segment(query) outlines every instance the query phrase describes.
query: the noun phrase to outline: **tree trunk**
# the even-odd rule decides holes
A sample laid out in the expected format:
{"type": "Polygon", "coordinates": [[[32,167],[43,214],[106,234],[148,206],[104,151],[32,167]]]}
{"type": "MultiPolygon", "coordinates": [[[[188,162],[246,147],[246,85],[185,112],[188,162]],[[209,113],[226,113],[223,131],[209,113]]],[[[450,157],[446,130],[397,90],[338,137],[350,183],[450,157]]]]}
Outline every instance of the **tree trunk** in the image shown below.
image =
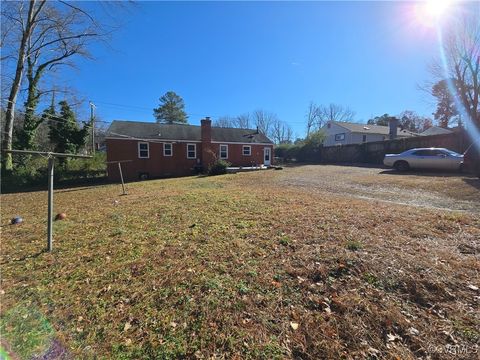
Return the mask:
{"type": "MultiPolygon", "coordinates": [[[[8,100],[6,113],[5,116],[5,127],[3,143],[3,149],[8,150],[12,150],[13,136],[13,132],[15,109],[16,101],[22,80],[24,69],[28,39],[30,38],[32,31],[34,16],[34,11],[36,0],[30,0],[28,14],[25,28],[23,31],[22,37],[18,53],[18,57],[15,74],[8,100]]],[[[12,156],[10,153],[4,153],[2,159],[2,166],[4,170],[11,171],[13,167],[12,156]]]]}

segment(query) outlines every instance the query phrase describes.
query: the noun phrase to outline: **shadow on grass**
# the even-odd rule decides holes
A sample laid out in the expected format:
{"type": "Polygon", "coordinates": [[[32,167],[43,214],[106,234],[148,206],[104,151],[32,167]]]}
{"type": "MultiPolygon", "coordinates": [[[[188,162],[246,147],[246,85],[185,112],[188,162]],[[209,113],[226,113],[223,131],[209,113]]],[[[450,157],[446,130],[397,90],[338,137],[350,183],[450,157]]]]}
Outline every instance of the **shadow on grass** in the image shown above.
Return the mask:
{"type": "Polygon", "coordinates": [[[388,169],[384,165],[380,164],[370,163],[356,163],[344,162],[332,163],[312,162],[289,162],[285,163],[279,163],[274,166],[280,166],[286,168],[295,168],[305,166],[317,165],[318,166],[337,166],[350,167],[367,168],[388,169]]]}
{"type": "Polygon", "coordinates": [[[468,175],[457,172],[451,171],[453,172],[437,171],[433,170],[415,171],[411,170],[407,171],[400,171],[393,169],[389,169],[387,170],[382,171],[378,174],[387,175],[397,175],[406,176],[411,175],[415,176],[436,177],[461,177],[470,176],[468,175]]]}
{"type": "Polygon", "coordinates": [[[1,262],[0,265],[4,265],[10,263],[19,262],[24,261],[28,259],[33,259],[38,257],[43,254],[48,252],[47,249],[43,249],[38,252],[33,254],[23,256],[18,258],[14,258],[10,260],[1,262]]]}
{"type": "MultiPolygon", "coordinates": [[[[54,181],[54,192],[63,192],[60,190],[68,189],[64,192],[71,191],[76,191],[70,189],[77,188],[83,188],[78,190],[84,190],[100,185],[106,185],[112,183],[105,177],[100,178],[95,178],[64,181],[54,181]]],[[[18,186],[2,186],[1,193],[5,194],[24,193],[40,191],[47,191],[47,181],[43,184],[32,185],[18,186]]]]}
{"type": "Polygon", "coordinates": [[[480,191],[480,178],[476,177],[468,177],[470,178],[466,178],[462,179],[465,183],[475,188],[480,191]]]}

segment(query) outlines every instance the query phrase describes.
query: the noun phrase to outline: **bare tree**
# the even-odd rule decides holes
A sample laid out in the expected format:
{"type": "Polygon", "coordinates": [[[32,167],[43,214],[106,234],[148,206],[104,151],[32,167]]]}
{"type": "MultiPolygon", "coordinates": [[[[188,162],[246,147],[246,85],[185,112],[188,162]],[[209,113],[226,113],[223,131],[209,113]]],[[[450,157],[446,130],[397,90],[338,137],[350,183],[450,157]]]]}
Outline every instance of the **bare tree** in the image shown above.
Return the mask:
{"type": "MultiPolygon", "coordinates": [[[[12,13],[2,12],[2,18],[5,17],[13,22],[17,22],[21,29],[21,37],[19,45],[15,71],[6,107],[5,122],[5,129],[3,139],[3,149],[12,150],[13,134],[13,130],[16,102],[24,73],[25,62],[28,55],[28,44],[34,30],[35,25],[38,21],[39,16],[46,3],[45,0],[39,1],[31,0],[28,5],[25,16],[25,2],[18,3],[18,9],[12,6],[12,13]]],[[[12,170],[12,157],[10,153],[2,155],[2,167],[6,170],[12,170]]]]}
{"type": "Polygon", "coordinates": [[[420,116],[415,112],[410,110],[405,110],[396,117],[400,120],[399,122],[401,127],[405,129],[410,131],[419,133],[424,131],[432,126],[432,120],[426,117],[420,116]]]}
{"type": "Polygon", "coordinates": [[[307,122],[307,137],[308,137],[311,131],[315,129],[316,126],[318,126],[318,122],[319,108],[313,101],[311,101],[308,108],[306,116],[307,122]]]}
{"type": "Polygon", "coordinates": [[[354,120],[355,112],[348,107],[341,105],[331,103],[328,105],[322,105],[318,107],[317,120],[316,124],[318,129],[322,128],[328,121],[332,121],[345,122],[354,120]]]}
{"type": "Polygon", "coordinates": [[[474,10],[466,12],[453,23],[443,39],[442,45],[444,57],[436,62],[432,68],[433,75],[438,80],[444,80],[448,82],[448,87],[455,100],[459,113],[467,115],[465,120],[480,129],[480,12],[474,10]]]}
{"type": "Polygon", "coordinates": [[[253,121],[254,125],[256,126],[258,130],[268,136],[272,135],[271,134],[271,130],[273,123],[273,122],[277,120],[277,115],[273,113],[268,112],[261,109],[257,110],[252,113],[253,121]]]}
{"type": "Polygon", "coordinates": [[[215,120],[213,125],[216,127],[230,128],[235,127],[234,119],[235,121],[235,119],[228,116],[222,116],[215,120]]]}
{"type": "Polygon", "coordinates": [[[250,114],[246,113],[238,116],[234,119],[235,127],[241,128],[243,129],[247,129],[251,128],[251,119],[250,114]]]}
{"type": "MultiPolygon", "coordinates": [[[[8,101],[6,106],[5,125],[3,144],[3,149],[11,149],[13,138],[13,124],[17,100],[22,82],[25,77],[28,83],[26,108],[25,135],[30,138],[38,125],[33,116],[36,107],[43,92],[38,88],[41,78],[47,73],[53,71],[58,67],[64,65],[72,65],[69,59],[74,56],[88,56],[87,48],[91,40],[106,37],[108,32],[103,29],[87,11],[78,6],[77,3],[62,1],[52,2],[44,0],[32,0],[26,1],[8,2],[8,6],[2,8],[2,20],[7,19],[9,23],[16,25],[7,39],[1,41],[14,41],[9,48],[14,51],[5,56],[5,60],[15,58],[15,63],[12,67],[13,76],[10,85],[8,101]]],[[[11,154],[5,154],[2,159],[2,165],[5,170],[12,170],[11,154]]],[[[7,68],[2,52],[2,71],[7,68]]]]}
{"type": "Polygon", "coordinates": [[[279,144],[290,143],[292,142],[293,134],[293,132],[290,126],[286,123],[278,119],[274,119],[272,122],[271,127],[271,131],[270,135],[275,144],[279,144]]]}

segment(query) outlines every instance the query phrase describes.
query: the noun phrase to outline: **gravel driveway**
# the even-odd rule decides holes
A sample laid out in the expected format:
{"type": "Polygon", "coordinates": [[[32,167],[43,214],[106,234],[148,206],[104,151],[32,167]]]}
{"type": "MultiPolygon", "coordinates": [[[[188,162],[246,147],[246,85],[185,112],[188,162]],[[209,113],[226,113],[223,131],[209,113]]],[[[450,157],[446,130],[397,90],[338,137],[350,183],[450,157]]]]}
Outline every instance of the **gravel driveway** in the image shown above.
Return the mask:
{"type": "Polygon", "coordinates": [[[328,165],[305,165],[287,167],[282,171],[278,171],[275,179],[285,185],[303,188],[307,191],[323,192],[346,195],[360,198],[384,201],[407,205],[458,211],[466,211],[480,214],[480,179],[467,175],[452,173],[413,172],[401,173],[392,170],[376,167],[328,165]]]}

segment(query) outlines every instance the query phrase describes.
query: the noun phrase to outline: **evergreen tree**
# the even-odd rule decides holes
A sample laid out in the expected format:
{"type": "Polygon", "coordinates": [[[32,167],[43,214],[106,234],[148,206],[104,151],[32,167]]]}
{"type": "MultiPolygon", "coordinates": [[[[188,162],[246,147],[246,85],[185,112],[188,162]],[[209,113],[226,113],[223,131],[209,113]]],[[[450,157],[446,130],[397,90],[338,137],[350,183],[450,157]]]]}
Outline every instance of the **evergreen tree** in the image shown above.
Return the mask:
{"type": "Polygon", "coordinates": [[[83,128],[80,128],[75,117],[75,115],[66,101],[59,102],[60,108],[60,113],[56,114],[55,109],[53,105],[44,111],[42,117],[52,119],[49,125],[50,128],[49,135],[51,141],[54,146],[54,151],[61,153],[76,153],[85,145],[90,125],[85,122],[83,128]]]}
{"type": "Polygon", "coordinates": [[[187,115],[185,111],[185,107],[184,100],[178,95],[174,91],[169,91],[163,95],[160,99],[160,107],[153,109],[155,117],[158,123],[166,123],[170,124],[175,123],[187,123],[187,115]]]}

